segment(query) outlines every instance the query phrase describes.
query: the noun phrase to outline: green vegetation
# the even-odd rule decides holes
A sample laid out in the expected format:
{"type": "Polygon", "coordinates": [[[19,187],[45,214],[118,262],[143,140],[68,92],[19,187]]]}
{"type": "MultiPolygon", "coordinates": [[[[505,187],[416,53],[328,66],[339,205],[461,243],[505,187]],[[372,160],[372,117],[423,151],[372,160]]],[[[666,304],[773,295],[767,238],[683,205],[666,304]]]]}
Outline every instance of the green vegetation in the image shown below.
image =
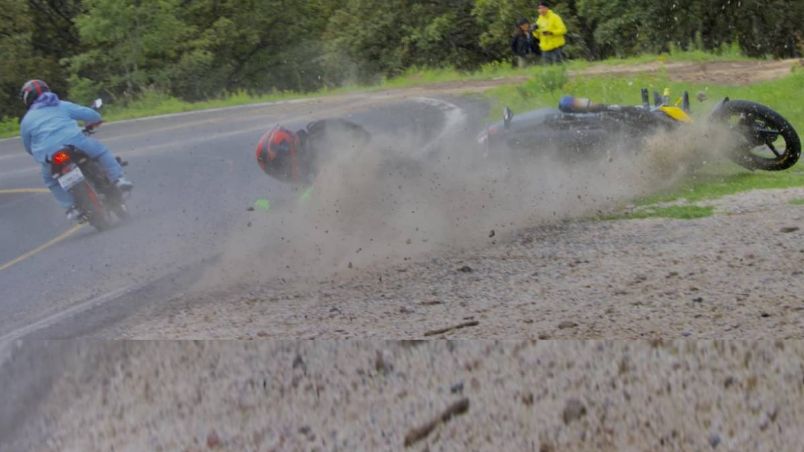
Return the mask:
{"type": "Polygon", "coordinates": [[[798,198],[790,201],[789,204],[794,205],[804,205],[804,198],[798,198]]]}
{"type": "Polygon", "coordinates": [[[603,220],[642,219],[647,218],[665,218],[682,219],[687,220],[707,217],[712,215],[713,211],[713,207],[704,207],[693,205],[678,205],[680,206],[658,207],[644,207],[631,212],[615,215],[599,217],[603,220]]]}
{"type": "MultiPolygon", "coordinates": [[[[536,68],[528,81],[518,86],[503,86],[488,92],[494,104],[490,112],[490,120],[498,120],[504,105],[510,106],[514,113],[542,107],[555,106],[562,95],[569,94],[590,98],[601,103],[634,105],[640,103],[640,87],[661,91],[667,86],[676,97],[686,90],[694,97],[697,92],[706,93],[708,100],[703,103],[693,102],[693,117],[704,119],[716,102],[727,96],[733,99],[746,99],[768,105],[788,119],[800,133],[804,128],[804,106],[797,97],[804,91],[804,70],[796,69],[789,76],[781,79],[741,86],[729,86],[710,83],[691,83],[671,81],[666,69],[654,74],[642,74],[590,77],[569,77],[564,84],[554,68],[536,68]]],[[[710,215],[712,209],[691,205],[656,208],[650,206],[659,203],[665,203],[684,199],[690,202],[714,198],[749,190],[783,188],[804,186],[804,167],[800,164],[781,172],[749,172],[727,161],[690,174],[678,187],[635,201],[639,208],[632,214],[606,217],[610,219],[658,217],[693,218],[710,215]]]]}
{"type": "MultiPolygon", "coordinates": [[[[438,2],[415,0],[193,0],[122,1],[118,0],[0,0],[0,51],[4,63],[0,72],[0,120],[25,113],[16,96],[23,81],[33,78],[45,79],[62,97],[85,103],[100,95],[114,105],[127,105],[153,93],[190,102],[224,99],[240,90],[256,97],[276,92],[309,92],[357,84],[370,85],[424,68],[431,70],[450,68],[471,72],[495,71],[511,64],[510,40],[514,23],[520,16],[535,20],[536,6],[532,0],[447,0],[438,2]]],[[[553,9],[564,19],[568,29],[566,52],[573,60],[600,60],[649,54],[709,60],[712,54],[726,58],[798,57],[804,53],[804,39],[800,32],[804,17],[804,3],[799,0],[691,0],[669,2],[662,0],[559,0],[553,9]]]]}
{"type": "Polygon", "coordinates": [[[487,93],[496,102],[491,114],[496,118],[495,111],[501,111],[502,105],[508,105],[516,112],[536,108],[557,105],[560,97],[567,94],[586,97],[598,102],[612,104],[635,105],[640,104],[640,88],[645,87],[660,91],[668,87],[674,96],[680,96],[685,89],[694,97],[697,92],[704,92],[709,99],[703,103],[693,102],[693,115],[699,117],[705,116],[715,103],[725,97],[750,100],[771,106],[791,122],[797,130],[804,130],[804,105],[796,98],[804,90],[804,70],[799,69],[792,72],[790,76],[780,79],[748,85],[732,86],[709,83],[696,83],[671,81],[666,69],[661,70],[654,74],[643,73],[617,76],[571,77],[564,84],[555,84],[557,69],[548,67],[538,67],[532,70],[530,79],[524,84],[517,86],[502,86],[487,93]]]}

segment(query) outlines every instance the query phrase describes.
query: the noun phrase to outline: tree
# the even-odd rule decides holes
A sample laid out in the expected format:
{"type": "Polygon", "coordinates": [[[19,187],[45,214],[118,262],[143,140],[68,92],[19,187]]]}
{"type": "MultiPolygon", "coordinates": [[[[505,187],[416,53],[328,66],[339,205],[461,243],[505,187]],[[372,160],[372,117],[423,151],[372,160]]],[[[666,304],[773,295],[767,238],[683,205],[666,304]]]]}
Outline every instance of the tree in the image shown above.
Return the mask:
{"type": "Polygon", "coordinates": [[[0,119],[4,117],[21,117],[26,110],[18,97],[19,89],[25,81],[34,78],[46,80],[52,89],[63,96],[68,94],[67,75],[60,63],[61,59],[76,52],[80,44],[76,30],[72,23],[72,19],[80,10],[78,1],[60,0],[43,1],[33,0],[22,2],[15,0],[0,0],[0,52],[3,56],[3,64],[0,64],[0,119]]]}
{"type": "Polygon", "coordinates": [[[192,29],[177,18],[180,8],[180,0],[156,0],[125,2],[114,0],[84,0],[86,11],[76,18],[76,22],[81,40],[87,50],[68,59],[71,71],[70,82],[78,99],[87,100],[99,92],[104,92],[113,98],[131,99],[149,88],[162,89],[168,85],[171,68],[179,59],[192,29]]]}

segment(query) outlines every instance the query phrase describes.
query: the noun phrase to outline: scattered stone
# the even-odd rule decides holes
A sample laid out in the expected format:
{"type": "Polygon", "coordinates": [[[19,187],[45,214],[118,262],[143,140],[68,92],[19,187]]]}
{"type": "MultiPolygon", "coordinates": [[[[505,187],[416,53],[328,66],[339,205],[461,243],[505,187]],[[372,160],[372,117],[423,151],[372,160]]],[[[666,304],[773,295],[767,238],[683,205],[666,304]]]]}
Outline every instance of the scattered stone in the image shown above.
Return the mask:
{"type": "Polygon", "coordinates": [[[428,331],[424,333],[424,336],[439,335],[453,330],[467,327],[476,326],[479,324],[479,321],[475,320],[473,321],[469,321],[465,322],[452,326],[434,330],[428,331]]]}
{"type": "Polygon", "coordinates": [[[579,419],[584,416],[585,416],[587,411],[585,406],[580,400],[572,398],[568,400],[562,413],[562,417],[563,421],[567,425],[574,421],[579,419]]]}
{"type": "Polygon", "coordinates": [[[534,402],[534,397],[532,392],[528,392],[528,393],[522,396],[522,401],[524,405],[528,406],[532,406],[534,402]]]}
{"type": "Polygon", "coordinates": [[[784,227],[779,230],[783,233],[790,233],[798,231],[801,228],[797,227],[784,227]]]}
{"type": "Polygon", "coordinates": [[[574,328],[578,326],[579,325],[575,322],[569,321],[562,321],[558,326],[559,329],[565,329],[574,328]]]}
{"type": "Polygon", "coordinates": [[[692,301],[696,303],[702,303],[703,301],[703,297],[694,297],[692,301]]]}
{"type": "Polygon", "coordinates": [[[439,300],[429,300],[427,301],[423,301],[418,304],[425,306],[430,306],[443,304],[443,302],[439,300]]]}
{"type": "Polygon", "coordinates": [[[254,211],[256,209],[252,206],[249,206],[246,210],[250,212],[254,211]]]}
{"type": "Polygon", "coordinates": [[[469,273],[473,272],[473,270],[470,266],[466,265],[464,265],[457,270],[464,273],[469,273]]]}
{"type": "Polygon", "coordinates": [[[715,448],[720,444],[721,440],[720,436],[716,433],[713,433],[709,435],[708,441],[712,448],[715,448]]]}
{"type": "Polygon", "coordinates": [[[295,369],[298,367],[300,367],[304,370],[306,371],[306,365],[300,354],[297,354],[294,359],[292,364],[292,368],[295,369]]]}
{"type": "Polygon", "coordinates": [[[217,433],[213,430],[207,435],[206,442],[208,448],[210,449],[214,449],[220,446],[221,442],[220,438],[217,433]]]}
{"type": "Polygon", "coordinates": [[[259,337],[267,337],[268,335],[268,333],[266,331],[262,330],[257,333],[258,338],[259,337]]]}
{"type": "Polygon", "coordinates": [[[439,425],[447,422],[457,415],[461,415],[467,412],[469,408],[469,398],[464,398],[447,407],[442,413],[432,420],[421,426],[410,430],[405,436],[404,441],[404,447],[408,447],[425,438],[439,425]]]}
{"type": "Polygon", "coordinates": [[[464,389],[464,384],[462,381],[455,384],[450,387],[450,392],[453,394],[462,394],[464,389]]]}
{"type": "Polygon", "coordinates": [[[492,229],[490,232],[488,237],[491,238],[492,238],[496,235],[495,230],[492,229]]]}
{"type": "Polygon", "coordinates": [[[391,355],[389,351],[385,350],[377,350],[375,358],[375,370],[385,375],[386,375],[393,371],[393,365],[391,361],[391,355]]]}

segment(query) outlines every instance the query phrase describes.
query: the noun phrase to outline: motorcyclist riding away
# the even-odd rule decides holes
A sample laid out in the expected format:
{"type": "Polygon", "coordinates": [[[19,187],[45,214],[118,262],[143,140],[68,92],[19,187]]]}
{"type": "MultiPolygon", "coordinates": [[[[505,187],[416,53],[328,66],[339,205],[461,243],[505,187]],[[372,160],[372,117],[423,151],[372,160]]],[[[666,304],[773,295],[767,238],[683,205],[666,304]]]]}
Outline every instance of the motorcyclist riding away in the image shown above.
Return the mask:
{"type": "Polygon", "coordinates": [[[25,150],[41,165],[41,172],[44,182],[61,206],[66,209],[68,219],[77,220],[81,214],[75,206],[73,196],[62,188],[51,173],[50,160],[55,153],[68,145],[72,145],[100,163],[110,180],[122,191],[130,191],[134,185],[124,176],[122,167],[109,150],[100,142],[85,135],[79,127],[76,121],[82,121],[89,126],[97,126],[102,122],[100,114],[93,109],[62,100],[50,90],[47,84],[41,80],[30,80],[23,85],[19,95],[28,109],[20,124],[20,133],[25,150]]]}
{"type": "Polygon", "coordinates": [[[256,150],[256,155],[259,166],[266,174],[284,182],[299,184],[311,184],[319,171],[325,157],[331,150],[334,138],[345,138],[355,144],[366,144],[370,139],[370,134],[362,127],[350,121],[342,119],[323,119],[309,123],[306,128],[294,132],[284,127],[277,125],[265,133],[259,140],[256,150]]]}

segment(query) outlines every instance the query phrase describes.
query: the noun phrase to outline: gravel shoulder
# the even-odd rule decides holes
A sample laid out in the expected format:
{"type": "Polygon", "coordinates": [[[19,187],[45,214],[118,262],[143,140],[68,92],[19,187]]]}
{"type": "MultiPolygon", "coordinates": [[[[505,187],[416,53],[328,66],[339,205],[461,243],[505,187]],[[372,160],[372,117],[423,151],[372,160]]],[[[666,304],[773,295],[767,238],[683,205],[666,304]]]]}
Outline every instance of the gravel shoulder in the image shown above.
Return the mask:
{"type": "Polygon", "coordinates": [[[137,450],[165,451],[242,450],[434,450],[642,451],[661,450],[794,451],[804,442],[801,425],[804,414],[803,342],[637,341],[628,343],[584,341],[426,341],[422,342],[338,341],[186,342],[82,342],[69,356],[71,361],[58,377],[37,421],[43,426],[44,437],[29,447],[20,439],[19,446],[3,450],[50,451],[137,450]]]}
{"type": "Polygon", "coordinates": [[[804,206],[789,203],[804,196],[804,188],[754,191],[698,203],[715,207],[713,216],[696,220],[652,219],[601,221],[573,220],[533,227],[493,237],[478,235],[478,247],[444,254],[419,256],[400,265],[356,267],[321,280],[270,281],[203,294],[178,296],[167,312],[145,313],[131,322],[122,337],[139,339],[218,338],[258,339],[277,338],[528,338],[625,339],[644,338],[801,339],[804,335],[804,303],[801,299],[804,249],[804,206]],[[432,332],[462,324],[466,326],[436,334],[432,332]]]}

